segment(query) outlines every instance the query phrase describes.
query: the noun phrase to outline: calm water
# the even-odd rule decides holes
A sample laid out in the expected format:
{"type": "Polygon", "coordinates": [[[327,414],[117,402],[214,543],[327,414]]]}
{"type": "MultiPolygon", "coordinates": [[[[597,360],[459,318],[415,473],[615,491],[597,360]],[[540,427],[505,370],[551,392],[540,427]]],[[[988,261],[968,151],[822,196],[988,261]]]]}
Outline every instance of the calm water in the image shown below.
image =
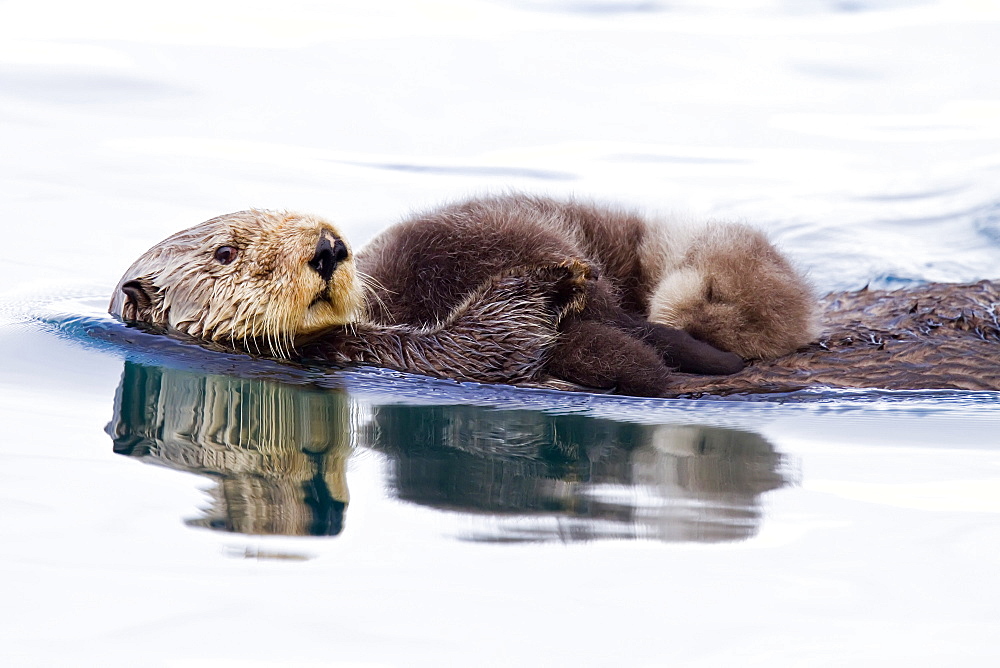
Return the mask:
{"type": "Polygon", "coordinates": [[[460,384],[371,369],[331,373],[213,353],[128,329],[103,314],[109,292],[135,255],[175,230],[227,211],[256,206],[314,211],[335,220],[358,245],[409,211],[475,193],[517,190],[620,201],[645,209],[752,221],[770,232],[824,290],[1000,277],[1000,6],[990,2],[595,2],[547,0],[388,1],[333,9],[322,3],[181,2],[148,14],[129,3],[0,3],[0,200],[5,236],[0,262],[0,663],[13,666],[806,665],[996,665],[1000,656],[1000,395],[956,392],[819,392],[757,400],[662,401],[460,384]]]}

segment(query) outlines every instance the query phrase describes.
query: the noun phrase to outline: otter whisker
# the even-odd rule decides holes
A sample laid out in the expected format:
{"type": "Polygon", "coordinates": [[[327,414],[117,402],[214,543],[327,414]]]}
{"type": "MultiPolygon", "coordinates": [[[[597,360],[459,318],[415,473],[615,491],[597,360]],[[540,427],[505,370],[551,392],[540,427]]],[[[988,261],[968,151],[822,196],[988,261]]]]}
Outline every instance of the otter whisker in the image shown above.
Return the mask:
{"type": "Polygon", "coordinates": [[[394,324],[395,320],[390,310],[380,296],[379,291],[396,293],[393,291],[387,290],[380,281],[369,275],[359,271],[355,271],[363,290],[363,297],[359,317],[370,322],[373,316],[371,301],[373,300],[378,306],[382,315],[387,318],[389,324],[394,324]]]}
{"type": "Polygon", "coordinates": [[[283,331],[274,326],[272,329],[272,335],[274,340],[273,344],[277,351],[277,356],[278,356],[286,360],[290,355],[285,342],[285,337],[283,331]]]}
{"type": "Polygon", "coordinates": [[[276,344],[275,329],[273,320],[270,314],[264,313],[264,325],[265,341],[270,355],[274,357],[281,357],[281,352],[276,344]]]}
{"type": "Polygon", "coordinates": [[[255,310],[250,316],[248,320],[245,320],[248,326],[247,332],[253,342],[255,350],[257,354],[263,354],[260,346],[262,334],[261,335],[260,326],[258,318],[260,314],[255,310]]]}
{"type": "Polygon", "coordinates": [[[397,294],[396,292],[388,289],[375,277],[356,269],[356,274],[363,284],[367,287],[374,287],[386,292],[397,294]]]}
{"type": "Polygon", "coordinates": [[[286,341],[293,327],[288,316],[288,309],[283,307],[280,303],[269,303],[263,315],[266,342],[272,356],[286,359],[292,357],[286,341]]]}
{"type": "Polygon", "coordinates": [[[292,358],[292,351],[291,347],[290,334],[292,330],[292,322],[288,309],[283,309],[282,318],[282,324],[278,332],[279,342],[282,352],[283,358],[288,359],[292,358]]]}
{"type": "Polygon", "coordinates": [[[248,317],[243,308],[241,307],[238,313],[239,319],[239,327],[234,327],[234,335],[241,331],[243,336],[244,348],[250,351],[251,349],[251,341],[253,337],[253,331],[254,323],[252,314],[248,317]]]}

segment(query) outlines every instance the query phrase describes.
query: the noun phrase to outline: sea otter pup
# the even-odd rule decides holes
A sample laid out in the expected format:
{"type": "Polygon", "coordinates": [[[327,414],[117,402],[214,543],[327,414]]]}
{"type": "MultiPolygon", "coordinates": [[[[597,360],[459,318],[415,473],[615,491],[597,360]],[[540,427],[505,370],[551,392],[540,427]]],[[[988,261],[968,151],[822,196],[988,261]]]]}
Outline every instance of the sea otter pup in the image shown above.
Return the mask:
{"type": "Polygon", "coordinates": [[[109,310],[124,319],[164,326],[176,332],[287,358],[340,364],[361,362],[450,378],[513,383],[543,382],[554,378],[590,387],[657,397],[671,384],[676,371],[701,374],[731,374],[743,368],[743,359],[785,354],[813,337],[814,301],[803,280],[760,234],[744,226],[658,227],[635,215],[611,209],[522,196],[474,200],[416,217],[389,229],[355,257],[336,228],[316,217],[251,210],[216,218],[166,239],[136,261],[120,282],[109,310]]]}
{"type": "Polygon", "coordinates": [[[677,221],[651,221],[635,213],[611,207],[520,195],[475,199],[415,216],[386,230],[358,253],[358,268],[378,280],[373,286],[378,299],[373,315],[378,321],[430,324],[448,313],[471,285],[477,285],[490,276],[514,267],[555,265],[569,258],[584,258],[594,277],[582,319],[593,318],[595,310],[621,308],[628,316],[682,330],[745,359],[771,358],[790,353],[818,336],[818,301],[807,281],[761,232],[743,224],[723,223],[694,224],[677,221]]]}
{"type": "Polygon", "coordinates": [[[559,340],[547,370],[551,375],[582,385],[634,394],[655,394],[677,381],[674,371],[726,375],[742,369],[741,359],[771,358],[791,352],[816,337],[816,300],[807,282],[761,233],[745,225],[715,223],[699,225],[650,221],[637,214],[609,207],[520,195],[475,199],[415,216],[385,231],[359,252],[357,262],[361,271],[375,278],[372,316],[377,322],[428,325],[447,315],[469,287],[512,267],[553,265],[571,258],[583,258],[591,273],[583,309],[561,320],[559,340]],[[692,350],[692,345],[678,340],[682,333],[734,354],[727,357],[692,350]]]}

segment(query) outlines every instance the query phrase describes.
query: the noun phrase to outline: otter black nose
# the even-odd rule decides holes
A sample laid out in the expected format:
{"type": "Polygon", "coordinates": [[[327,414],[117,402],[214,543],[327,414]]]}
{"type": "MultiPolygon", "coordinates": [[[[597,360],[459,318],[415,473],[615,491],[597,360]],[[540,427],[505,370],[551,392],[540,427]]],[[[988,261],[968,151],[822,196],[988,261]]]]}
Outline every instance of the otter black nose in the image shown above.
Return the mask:
{"type": "Polygon", "coordinates": [[[349,253],[345,244],[339,239],[334,240],[331,244],[329,237],[323,236],[318,243],[314,255],[308,263],[320,276],[325,282],[329,281],[339,263],[348,258],[349,253]]]}

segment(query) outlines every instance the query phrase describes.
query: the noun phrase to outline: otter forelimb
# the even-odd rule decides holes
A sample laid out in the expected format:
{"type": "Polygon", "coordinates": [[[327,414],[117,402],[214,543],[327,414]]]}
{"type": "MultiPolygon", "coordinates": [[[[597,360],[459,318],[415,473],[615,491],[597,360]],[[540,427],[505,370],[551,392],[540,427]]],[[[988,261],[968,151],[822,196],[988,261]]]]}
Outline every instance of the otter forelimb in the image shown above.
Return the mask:
{"type": "Polygon", "coordinates": [[[558,337],[558,323],[565,315],[582,308],[586,267],[578,262],[565,265],[533,269],[494,278],[476,290],[442,322],[430,327],[388,326],[362,323],[328,329],[320,335],[297,346],[301,361],[340,365],[368,364],[439,377],[493,383],[519,383],[537,381],[550,359],[558,337]]]}

